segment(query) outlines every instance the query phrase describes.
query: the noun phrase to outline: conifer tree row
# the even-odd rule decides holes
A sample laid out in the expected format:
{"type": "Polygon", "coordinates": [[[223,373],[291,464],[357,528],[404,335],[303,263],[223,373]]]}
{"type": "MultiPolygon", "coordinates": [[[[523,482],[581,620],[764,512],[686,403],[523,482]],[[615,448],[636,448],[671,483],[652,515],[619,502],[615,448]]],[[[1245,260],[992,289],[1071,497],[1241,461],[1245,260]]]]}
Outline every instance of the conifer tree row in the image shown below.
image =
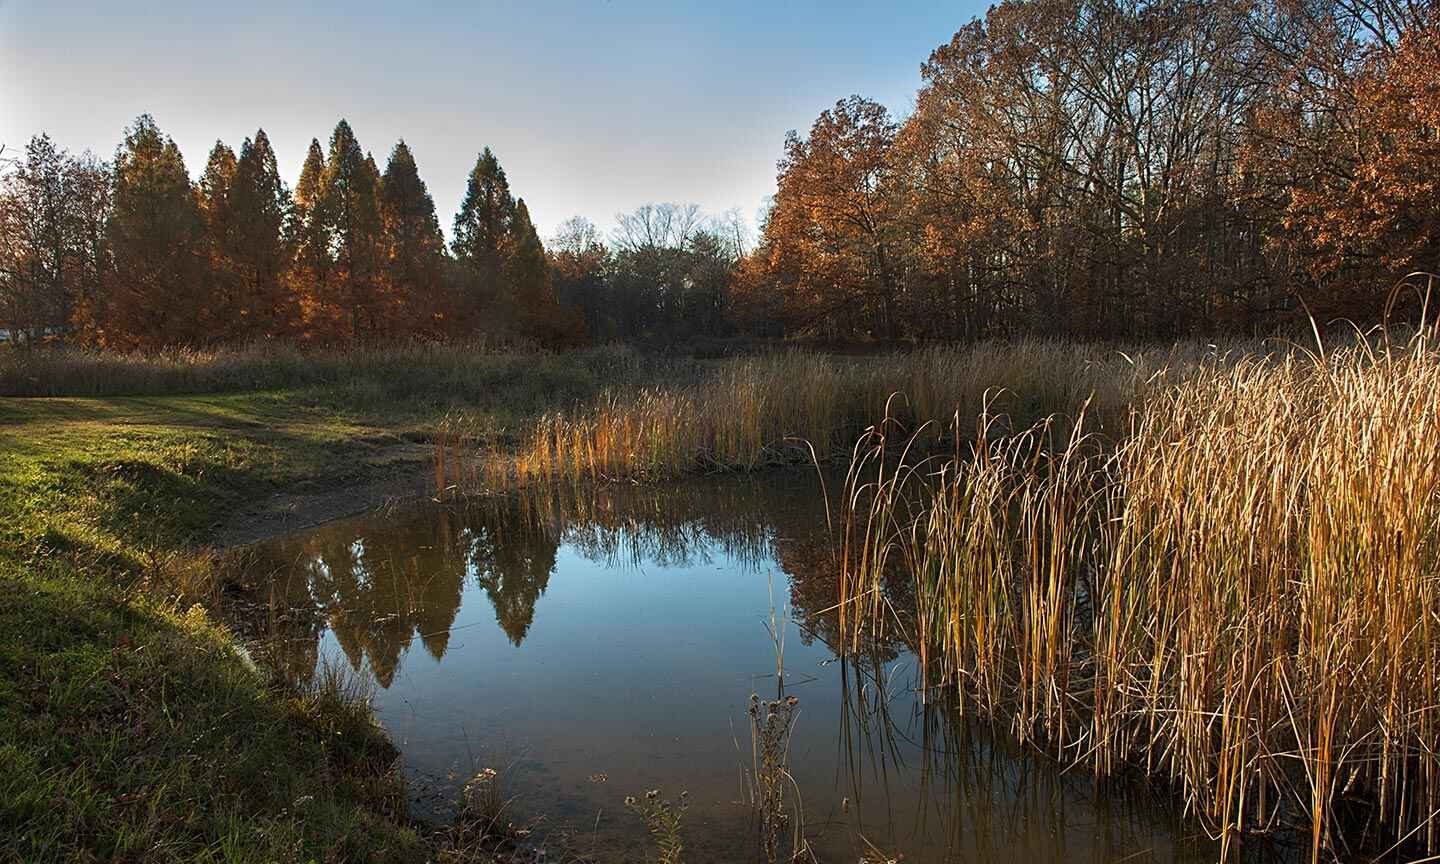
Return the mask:
{"type": "Polygon", "coordinates": [[[260,339],[282,339],[317,344],[371,344],[411,339],[462,339],[499,334],[553,342],[581,339],[577,318],[555,302],[546,254],[526,211],[511,196],[503,170],[488,147],[481,153],[457,227],[454,260],[447,252],[434,204],[406,142],[395,144],[383,174],[344,119],[337,124],[326,148],[312,139],[293,195],[280,176],[270,141],[262,129],[242,143],[239,153],[217,140],[198,180],[193,183],[179,149],[147,114],[131,125],[110,166],[64,153],[44,136],[34,138],[20,166],[5,177],[0,214],[18,230],[0,251],[0,331],[20,341],[67,333],[101,347],[138,349],[231,344],[260,339]],[[27,238],[19,229],[46,221],[27,238]]]}

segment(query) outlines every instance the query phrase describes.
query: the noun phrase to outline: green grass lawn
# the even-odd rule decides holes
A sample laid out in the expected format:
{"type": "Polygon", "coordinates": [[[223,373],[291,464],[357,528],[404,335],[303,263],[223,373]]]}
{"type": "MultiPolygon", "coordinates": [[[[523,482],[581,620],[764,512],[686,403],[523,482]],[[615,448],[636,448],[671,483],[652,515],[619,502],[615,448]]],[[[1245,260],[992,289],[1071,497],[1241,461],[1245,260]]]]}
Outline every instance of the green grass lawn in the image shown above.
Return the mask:
{"type": "Polygon", "coordinates": [[[403,791],[391,771],[394,751],[366,713],[330,692],[293,693],[255,667],[205,608],[180,599],[177,578],[208,563],[189,554],[229,510],[306,478],[350,478],[366,472],[382,423],[327,409],[310,393],[259,393],[196,397],[4,400],[0,405],[0,861],[410,861],[428,858],[426,843],[403,818],[403,791]]]}
{"type": "MultiPolygon", "coordinates": [[[[393,772],[394,750],[367,713],[333,690],[297,694],[254,665],[210,609],[193,601],[213,559],[197,552],[231,514],[275,492],[359,482],[393,470],[423,470],[424,436],[454,404],[437,398],[387,401],[382,394],[328,387],[213,395],[82,398],[0,399],[0,861],[416,861],[434,858],[436,843],[405,820],[403,788],[393,772]]],[[[481,425],[502,434],[548,397],[525,402],[511,398],[469,408],[481,425]]]]}

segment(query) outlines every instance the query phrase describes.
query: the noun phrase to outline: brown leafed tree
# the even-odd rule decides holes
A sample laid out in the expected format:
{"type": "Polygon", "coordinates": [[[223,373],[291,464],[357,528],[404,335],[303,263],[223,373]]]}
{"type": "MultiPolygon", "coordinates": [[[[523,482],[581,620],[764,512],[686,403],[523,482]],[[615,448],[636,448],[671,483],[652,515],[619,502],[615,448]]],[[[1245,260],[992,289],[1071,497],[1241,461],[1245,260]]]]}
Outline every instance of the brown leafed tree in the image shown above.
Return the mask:
{"type": "Polygon", "coordinates": [[[214,341],[215,334],[208,329],[208,312],[214,300],[206,270],[205,223],[198,198],[177,145],[160,131],[151,117],[144,114],[131,126],[115,156],[113,199],[105,233],[113,262],[97,295],[85,308],[84,330],[99,344],[113,347],[150,349],[176,345],[205,344],[214,341]]]}
{"type": "Polygon", "coordinates": [[[1440,211],[1435,180],[1440,164],[1440,19],[1432,6],[1382,0],[1373,4],[1325,3],[1285,7],[1265,20],[1264,45],[1278,86],[1270,90],[1249,130],[1248,163],[1267,211],[1268,236],[1275,255],[1291,262],[1296,276],[1295,289],[1322,320],[1343,316],[1358,321],[1373,320],[1386,302],[1391,285],[1413,271],[1440,271],[1440,211]]]}
{"type": "Polygon", "coordinates": [[[319,183],[319,198],[310,214],[317,239],[328,239],[330,257],[324,277],[314,284],[307,325],[312,337],[322,342],[337,343],[370,342],[398,332],[399,305],[386,292],[382,271],[384,257],[383,224],[380,212],[380,175],[372,159],[362,150],[347,121],[341,120],[332,134],[319,183]]]}
{"type": "Polygon", "coordinates": [[[67,332],[79,309],[86,308],[108,263],[102,237],[108,209],[110,179],[107,168],[90,157],[75,158],[58,147],[45,135],[34,136],[11,170],[0,179],[0,326],[12,343],[25,345],[67,332]]]}
{"type": "Polygon", "coordinates": [[[237,160],[234,151],[221,141],[217,141],[211,151],[197,189],[205,227],[206,272],[210,280],[210,302],[205,310],[205,328],[216,342],[234,342],[249,336],[249,328],[241,315],[240,280],[231,260],[236,243],[232,228],[233,216],[230,198],[237,160]]]}
{"type": "Polygon", "coordinates": [[[756,254],[769,263],[776,276],[773,289],[782,294],[786,317],[796,329],[823,331],[839,335],[893,338],[900,334],[899,310],[904,281],[903,232],[899,217],[903,178],[897,173],[894,143],[898,128],[883,105],[853,95],[820,115],[807,136],[789,135],[777,180],[777,191],[763,243],[756,254]]]}
{"type": "Polygon", "coordinates": [[[330,226],[326,220],[323,206],[324,192],[325,156],[318,139],[312,139],[295,188],[291,213],[287,225],[287,237],[292,256],[286,275],[286,280],[299,306],[301,329],[304,338],[315,339],[314,323],[323,320],[322,307],[324,287],[330,279],[334,264],[330,226]]]}
{"type": "Polygon", "coordinates": [[[293,253],[285,230],[292,206],[290,194],[279,174],[274,153],[266,133],[261,129],[242,144],[229,193],[230,217],[230,244],[227,249],[228,265],[237,283],[237,308],[242,336],[248,338],[288,338],[296,334],[300,325],[299,299],[284,277],[293,253]]]}

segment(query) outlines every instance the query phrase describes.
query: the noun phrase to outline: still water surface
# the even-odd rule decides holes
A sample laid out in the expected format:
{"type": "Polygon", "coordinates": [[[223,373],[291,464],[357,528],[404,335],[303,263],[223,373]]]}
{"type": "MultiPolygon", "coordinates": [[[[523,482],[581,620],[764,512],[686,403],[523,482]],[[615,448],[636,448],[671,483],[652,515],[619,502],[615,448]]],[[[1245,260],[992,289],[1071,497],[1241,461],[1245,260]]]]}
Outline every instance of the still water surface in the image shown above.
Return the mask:
{"type": "Polygon", "coordinates": [[[302,681],[325,662],[347,664],[373,685],[375,709],[402,752],[419,811],[439,814],[465,778],[485,767],[500,769],[517,821],[538,820],[529,841],[548,848],[551,860],[579,852],[603,861],[638,860],[648,847],[643,823],[621,803],[650,789],[690,794],[684,829],[690,861],[754,861],[756,847],[746,788],[752,761],[748,700],[778,696],[777,653],[783,654],[783,693],[799,699],[788,766],[803,803],[805,835],[820,862],[855,862],[872,846],[910,862],[1214,861],[1216,848],[1182,823],[1175,807],[1147,790],[1106,787],[1016,750],[918,693],[914,660],[901,644],[875,645],[862,662],[840,661],[832,650],[835,548],[819,479],[797,472],[654,487],[611,487],[416,505],[325,526],[265,544],[257,552],[274,576],[266,589],[274,660],[302,681]]]}

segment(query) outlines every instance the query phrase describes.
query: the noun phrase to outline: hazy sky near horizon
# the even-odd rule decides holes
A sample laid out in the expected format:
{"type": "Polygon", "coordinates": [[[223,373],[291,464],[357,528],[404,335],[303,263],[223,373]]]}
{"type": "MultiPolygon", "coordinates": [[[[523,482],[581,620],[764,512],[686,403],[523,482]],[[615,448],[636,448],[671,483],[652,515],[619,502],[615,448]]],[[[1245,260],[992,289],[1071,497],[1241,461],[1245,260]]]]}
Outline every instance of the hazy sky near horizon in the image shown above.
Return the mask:
{"type": "Polygon", "coordinates": [[[325,144],[338,118],[345,117],[382,169],[391,147],[401,136],[410,144],[447,232],[478,151],[488,144],[500,160],[516,193],[524,197],[544,237],[571,215],[584,215],[608,232],[616,214],[653,201],[695,202],[712,214],[736,207],[751,222],[770,193],[786,130],[806,130],[818,113],[853,92],[877,99],[901,116],[911,110],[922,61],[985,5],[976,1],[903,3],[605,0],[556,2],[382,3],[377,2],[204,4],[171,0],[116,4],[35,0],[0,0],[0,143],[20,150],[33,133],[47,132],[63,147],[110,157],[134,117],[148,111],[181,148],[192,175],[198,175],[217,137],[235,148],[258,127],[266,129],[292,188],[311,137],[325,144]]]}

